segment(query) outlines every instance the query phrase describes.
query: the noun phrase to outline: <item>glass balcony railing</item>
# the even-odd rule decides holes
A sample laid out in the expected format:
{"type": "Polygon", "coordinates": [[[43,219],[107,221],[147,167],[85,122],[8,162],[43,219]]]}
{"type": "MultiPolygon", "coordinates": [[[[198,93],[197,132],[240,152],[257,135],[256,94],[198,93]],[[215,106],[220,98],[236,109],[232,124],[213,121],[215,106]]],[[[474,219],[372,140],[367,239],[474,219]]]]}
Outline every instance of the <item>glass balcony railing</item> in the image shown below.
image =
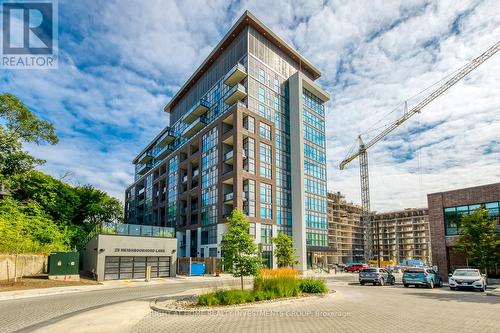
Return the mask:
{"type": "Polygon", "coordinates": [[[208,118],[204,116],[202,116],[196,120],[187,127],[182,134],[183,137],[189,139],[192,137],[202,129],[208,124],[208,118]]]}
{"type": "Polygon", "coordinates": [[[225,194],[224,195],[224,202],[229,202],[233,200],[234,194],[233,192],[225,194]]]}
{"type": "Polygon", "coordinates": [[[142,175],[143,175],[147,172],[153,167],[152,163],[148,163],[146,164],[139,164],[136,170],[137,174],[142,175]]]}
{"type": "Polygon", "coordinates": [[[183,119],[184,123],[190,124],[199,117],[203,115],[209,110],[210,106],[208,100],[204,99],[200,99],[185,115],[183,119]]]}
{"type": "Polygon", "coordinates": [[[246,87],[239,83],[234,86],[226,93],[225,98],[224,100],[225,104],[230,105],[234,104],[234,103],[243,99],[247,96],[246,87]]]}
{"type": "Polygon", "coordinates": [[[234,155],[234,151],[232,150],[224,154],[224,162],[229,163],[227,164],[232,164],[234,155]]]}
{"type": "Polygon", "coordinates": [[[247,73],[246,68],[241,64],[239,63],[233,67],[225,76],[224,79],[224,83],[229,86],[233,86],[238,83],[242,81],[247,75],[247,73]]]}
{"type": "Polygon", "coordinates": [[[169,155],[174,151],[174,147],[170,144],[168,144],[162,147],[158,146],[155,148],[154,155],[155,159],[160,160],[158,159],[163,159],[169,155]]]}
{"type": "Polygon", "coordinates": [[[199,169],[194,169],[192,172],[192,177],[193,179],[199,176],[199,169]]]}
{"type": "Polygon", "coordinates": [[[170,227],[164,227],[141,225],[128,224],[112,223],[104,223],[97,227],[94,234],[117,235],[122,235],[139,236],[152,237],[171,238],[175,238],[175,229],[170,227]]]}
{"type": "Polygon", "coordinates": [[[146,151],[148,152],[144,152],[137,160],[137,163],[140,164],[145,164],[152,160],[153,158],[152,152],[150,151],[146,151]]]}
{"type": "Polygon", "coordinates": [[[171,128],[168,128],[160,137],[157,141],[157,146],[162,147],[163,147],[169,144],[175,140],[175,137],[172,132],[173,132],[171,128]]]}

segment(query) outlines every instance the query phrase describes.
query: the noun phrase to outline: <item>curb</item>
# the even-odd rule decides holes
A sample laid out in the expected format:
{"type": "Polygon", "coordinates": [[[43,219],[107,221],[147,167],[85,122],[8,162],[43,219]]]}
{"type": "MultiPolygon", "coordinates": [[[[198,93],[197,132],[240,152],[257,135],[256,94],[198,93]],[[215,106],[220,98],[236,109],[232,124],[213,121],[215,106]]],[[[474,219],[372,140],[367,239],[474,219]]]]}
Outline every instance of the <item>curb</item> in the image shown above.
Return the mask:
{"type": "Polygon", "coordinates": [[[156,306],[157,302],[170,298],[161,297],[155,299],[150,302],[150,309],[156,312],[170,315],[189,316],[217,315],[224,314],[232,314],[236,311],[244,309],[248,309],[248,307],[253,307],[262,304],[277,303],[285,301],[296,300],[300,301],[305,300],[312,298],[318,299],[327,297],[327,296],[336,292],[335,290],[330,290],[328,293],[319,295],[311,294],[306,297],[291,297],[276,299],[269,301],[263,301],[240,304],[234,305],[229,308],[223,308],[219,307],[212,309],[189,310],[175,309],[169,309],[164,307],[156,306]]]}

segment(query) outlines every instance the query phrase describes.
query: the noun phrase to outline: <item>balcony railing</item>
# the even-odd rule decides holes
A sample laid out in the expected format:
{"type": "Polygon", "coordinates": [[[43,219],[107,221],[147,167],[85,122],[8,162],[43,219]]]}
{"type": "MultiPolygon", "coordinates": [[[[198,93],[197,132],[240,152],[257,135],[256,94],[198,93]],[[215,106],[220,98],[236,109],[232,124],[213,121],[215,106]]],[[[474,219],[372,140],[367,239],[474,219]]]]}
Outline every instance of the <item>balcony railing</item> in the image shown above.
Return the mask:
{"type": "Polygon", "coordinates": [[[238,83],[242,81],[247,75],[247,73],[246,68],[241,64],[239,63],[233,67],[225,76],[224,79],[224,83],[229,86],[233,86],[238,83]]]}
{"type": "Polygon", "coordinates": [[[153,166],[152,163],[149,163],[145,164],[139,164],[139,165],[136,170],[137,174],[142,175],[143,175],[150,170],[151,170],[152,166],[153,166]]]}
{"type": "Polygon", "coordinates": [[[140,164],[145,164],[152,160],[153,158],[152,152],[150,151],[146,151],[148,152],[144,152],[137,160],[137,163],[140,164]]]}
{"type": "Polygon", "coordinates": [[[229,202],[233,200],[234,194],[233,192],[225,194],[224,195],[224,202],[229,202]]]}
{"type": "Polygon", "coordinates": [[[111,223],[104,223],[96,228],[96,234],[121,235],[142,236],[149,237],[175,238],[175,229],[168,227],[162,227],[142,225],[127,224],[111,223]]]}
{"type": "Polygon", "coordinates": [[[183,119],[184,122],[190,124],[199,117],[203,115],[209,110],[210,106],[208,100],[204,99],[200,99],[185,115],[183,119]]]}
{"type": "Polygon", "coordinates": [[[157,146],[163,147],[169,144],[175,140],[175,137],[171,128],[168,128],[160,137],[157,141],[157,146]]]}
{"type": "Polygon", "coordinates": [[[185,138],[189,139],[192,137],[202,129],[208,124],[208,118],[203,116],[202,116],[189,125],[184,131],[182,135],[185,138]]]}
{"type": "Polygon", "coordinates": [[[241,84],[237,84],[234,86],[226,93],[224,101],[227,105],[231,105],[240,100],[244,99],[247,95],[246,88],[241,84]]]}
{"type": "Polygon", "coordinates": [[[165,145],[165,146],[158,148],[155,149],[155,159],[163,159],[169,155],[174,151],[174,147],[170,144],[165,145]]]}
{"type": "Polygon", "coordinates": [[[232,164],[234,155],[234,151],[232,150],[228,151],[228,152],[224,154],[224,162],[229,163],[227,164],[232,164]]]}
{"type": "Polygon", "coordinates": [[[192,172],[192,177],[193,179],[199,176],[199,169],[194,169],[192,172]]]}

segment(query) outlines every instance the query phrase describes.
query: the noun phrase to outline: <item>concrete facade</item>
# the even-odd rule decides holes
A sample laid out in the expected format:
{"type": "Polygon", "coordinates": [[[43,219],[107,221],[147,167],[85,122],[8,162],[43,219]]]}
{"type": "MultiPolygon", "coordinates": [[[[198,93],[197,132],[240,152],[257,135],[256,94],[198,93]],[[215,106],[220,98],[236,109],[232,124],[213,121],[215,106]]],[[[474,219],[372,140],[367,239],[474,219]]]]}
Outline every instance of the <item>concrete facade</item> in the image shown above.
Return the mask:
{"type": "Polygon", "coordinates": [[[376,213],[372,215],[373,253],[380,256],[381,260],[394,260],[399,264],[405,259],[419,259],[430,265],[431,261],[431,256],[430,233],[428,215],[428,210],[425,208],[411,208],[398,211],[380,213],[376,213]]]}
{"type": "Polygon", "coordinates": [[[443,192],[428,194],[427,198],[428,203],[431,243],[432,249],[432,260],[433,264],[438,266],[442,278],[447,278],[447,274],[457,268],[466,266],[466,257],[452,248],[456,239],[456,235],[447,235],[445,231],[445,209],[462,206],[475,205],[498,202],[500,201],[500,183],[486,185],[443,192]]]}
{"type": "Polygon", "coordinates": [[[16,255],[6,254],[0,254],[0,280],[12,280],[16,274],[18,277],[27,276],[42,273],[47,273],[48,265],[47,267],[48,260],[48,256],[41,254],[18,254],[16,260],[16,255]],[[17,269],[15,267],[17,261],[17,269]]]}
{"type": "Polygon", "coordinates": [[[115,235],[106,235],[100,234],[93,237],[80,252],[83,265],[82,267],[84,272],[94,275],[98,281],[105,280],[105,269],[106,257],[170,257],[170,276],[175,276],[176,271],[177,253],[177,239],[173,238],[150,237],[115,235]]]}
{"type": "Polygon", "coordinates": [[[364,260],[363,233],[363,228],[361,220],[362,216],[362,206],[346,201],[344,196],[339,192],[328,192],[328,212],[329,234],[329,245],[333,252],[328,255],[328,264],[346,264],[350,262],[361,262],[364,260]]]}

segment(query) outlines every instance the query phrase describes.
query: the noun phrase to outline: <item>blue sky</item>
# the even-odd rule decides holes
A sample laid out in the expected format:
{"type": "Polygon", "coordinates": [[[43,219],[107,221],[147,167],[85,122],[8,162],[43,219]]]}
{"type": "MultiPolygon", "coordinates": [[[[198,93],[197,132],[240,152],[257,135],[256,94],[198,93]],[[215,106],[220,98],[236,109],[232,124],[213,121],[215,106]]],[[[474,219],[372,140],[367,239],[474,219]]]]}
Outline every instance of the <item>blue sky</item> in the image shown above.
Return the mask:
{"type": "MultiPolygon", "coordinates": [[[[500,33],[500,2],[494,1],[311,1],[161,1],[67,1],[59,0],[59,70],[1,70],[0,91],[15,93],[41,117],[54,123],[61,141],[57,146],[29,146],[32,153],[49,161],[40,169],[76,184],[92,184],[123,200],[124,188],[133,181],[132,159],[155,134],[169,122],[162,108],[246,8],[250,10],[312,62],[322,71],[321,85],[330,92],[332,99],[328,104],[327,137],[329,189],[346,193],[348,199],[359,202],[359,170],[356,160],[340,173],[338,166],[360,133],[365,133],[365,141],[377,133],[376,129],[401,115],[404,101],[463,65],[495,43],[500,33]]],[[[482,66],[369,152],[372,207],[379,210],[426,206],[426,193],[461,187],[497,182],[500,178],[500,85],[498,81],[500,70],[500,54],[482,66]]],[[[410,106],[419,100],[409,99],[410,106]]]]}

